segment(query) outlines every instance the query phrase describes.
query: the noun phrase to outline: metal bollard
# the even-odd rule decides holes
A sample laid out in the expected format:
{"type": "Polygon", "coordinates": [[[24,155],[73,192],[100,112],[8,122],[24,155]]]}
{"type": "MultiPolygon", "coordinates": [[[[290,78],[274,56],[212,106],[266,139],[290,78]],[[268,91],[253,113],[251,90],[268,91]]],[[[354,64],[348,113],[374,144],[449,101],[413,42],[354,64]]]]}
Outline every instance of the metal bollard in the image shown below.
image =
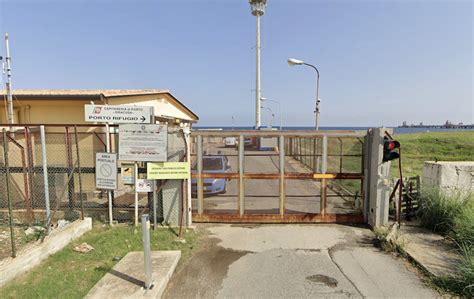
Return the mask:
{"type": "Polygon", "coordinates": [[[141,219],[142,227],[143,239],[144,259],[145,281],[144,288],[148,290],[153,287],[152,282],[152,267],[151,256],[150,233],[150,222],[148,214],[143,214],[141,219]]]}

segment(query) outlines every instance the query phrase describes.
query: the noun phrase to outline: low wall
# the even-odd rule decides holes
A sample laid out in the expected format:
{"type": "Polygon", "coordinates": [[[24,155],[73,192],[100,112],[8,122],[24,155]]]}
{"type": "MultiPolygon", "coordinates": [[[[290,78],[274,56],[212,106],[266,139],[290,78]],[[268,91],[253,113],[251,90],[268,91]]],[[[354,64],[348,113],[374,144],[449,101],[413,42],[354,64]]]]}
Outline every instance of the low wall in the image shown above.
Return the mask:
{"type": "Polygon", "coordinates": [[[467,193],[474,192],[474,161],[444,162],[425,161],[424,165],[423,174],[423,189],[439,189],[443,191],[467,193]]]}
{"type": "Polygon", "coordinates": [[[41,263],[45,259],[49,256],[62,249],[72,241],[92,229],[92,218],[86,218],[83,220],[78,220],[68,225],[62,229],[54,231],[50,235],[45,238],[43,242],[39,241],[29,245],[23,249],[18,253],[16,258],[10,258],[0,261],[0,287],[4,285],[9,281],[22,274],[30,270],[41,263]]]}

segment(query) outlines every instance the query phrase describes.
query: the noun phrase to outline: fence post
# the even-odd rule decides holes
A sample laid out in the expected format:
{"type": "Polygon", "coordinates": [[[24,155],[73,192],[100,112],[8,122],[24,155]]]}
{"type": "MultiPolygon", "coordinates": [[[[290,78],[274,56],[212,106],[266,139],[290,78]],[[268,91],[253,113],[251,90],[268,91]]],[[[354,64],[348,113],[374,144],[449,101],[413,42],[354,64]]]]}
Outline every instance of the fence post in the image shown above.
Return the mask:
{"type": "Polygon", "coordinates": [[[76,144],[76,149],[77,161],[78,169],[79,189],[80,202],[81,212],[81,218],[83,221],[84,217],[84,213],[83,198],[82,179],[80,159],[79,142],[77,130],[77,126],[75,124],[74,129],[76,144]]]}
{"type": "MultiPolygon", "coordinates": [[[[110,225],[111,227],[113,224],[113,206],[112,195],[111,190],[106,190],[107,194],[109,209],[108,208],[110,225]]],[[[106,151],[107,153],[111,153],[110,137],[110,130],[109,123],[106,123],[105,127],[106,129],[106,151]]],[[[138,225],[137,212],[135,214],[135,226],[137,226],[138,225]]],[[[135,180],[137,179],[137,170],[135,170],[135,180]]],[[[135,169],[137,168],[136,162],[135,164],[135,169]]],[[[136,206],[135,209],[137,209],[136,206]]],[[[136,180],[135,183],[136,185],[136,180]]]]}
{"type": "MultiPolygon", "coordinates": [[[[49,186],[48,170],[46,146],[45,131],[44,126],[40,126],[40,135],[41,145],[43,170],[44,192],[45,203],[46,215],[46,219],[49,219],[51,211],[50,210],[49,186]]],[[[48,234],[50,229],[48,225],[48,234]]]]}
{"type": "Polygon", "coordinates": [[[282,134],[279,138],[279,149],[280,175],[280,215],[283,216],[285,211],[285,158],[285,150],[284,146],[285,144],[285,140],[283,135],[282,134]]]}
{"type": "Polygon", "coordinates": [[[33,166],[33,154],[31,142],[31,136],[29,127],[24,126],[24,135],[26,143],[26,161],[28,169],[28,182],[30,194],[30,200],[32,207],[34,206],[35,196],[33,180],[34,173],[33,166]]]}
{"type": "Polygon", "coordinates": [[[244,172],[244,136],[240,134],[239,139],[239,149],[238,153],[239,157],[238,156],[239,162],[238,160],[239,166],[239,195],[238,199],[239,203],[238,207],[240,216],[243,216],[245,207],[244,200],[245,200],[244,187],[244,178],[243,180],[244,172]]]}
{"type": "MultiPolygon", "coordinates": [[[[321,191],[320,208],[320,212],[321,216],[325,216],[326,215],[327,205],[327,179],[323,178],[322,177],[320,185],[321,191]]],[[[322,142],[322,158],[321,169],[321,173],[324,174],[327,172],[327,166],[328,142],[327,135],[323,135],[322,142]]]]}
{"type": "Polygon", "coordinates": [[[142,232],[144,252],[144,263],[145,279],[144,288],[148,290],[152,287],[152,266],[151,255],[150,232],[150,223],[148,214],[144,214],[141,219],[142,227],[142,232]]]}
{"type": "Polygon", "coordinates": [[[6,178],[5,183],[6,181],[6,194],[8,203],[9,219],[10,232],[11,236],[12,257],[14,258],[16,257],[16,253],[15,234],[13,227],[13,218],[12,205],[10,193],[10,184],[9,179],[10,181],[9,159],[9,151],[7,138],[6,129],[3,129],[3,136],[4,154],[5,170],[6,178]]]}
{"type": "MultiPolygon", "coordinates": [[[[74,171],[74,165],[72,153],[72,147],[70,135],[68,126],[66,126],[65,129],[65,134],[66,149],[68,168],[69,173],[74,171]]],[[[74,183],[74,179],[73,179],[68,182],[68,193],[69,211],[72,218],[74,214],[74,212],[73,214],[75,203],[74,196],[75,188],[74,183]]],[[[74,173],[73,176],[74,178],[74,173]]]]}
{"type": "Polygon", "coordinates": [[[203,136],[199,135],[197,137],[197,169],[198,175],[197,182],[198,212],[199,215],[202,215],[203,211],[204,200],[203,199],[203,180],[202,176],[203,164],[202,158],[203,158],[202,137],[203,136]]]}

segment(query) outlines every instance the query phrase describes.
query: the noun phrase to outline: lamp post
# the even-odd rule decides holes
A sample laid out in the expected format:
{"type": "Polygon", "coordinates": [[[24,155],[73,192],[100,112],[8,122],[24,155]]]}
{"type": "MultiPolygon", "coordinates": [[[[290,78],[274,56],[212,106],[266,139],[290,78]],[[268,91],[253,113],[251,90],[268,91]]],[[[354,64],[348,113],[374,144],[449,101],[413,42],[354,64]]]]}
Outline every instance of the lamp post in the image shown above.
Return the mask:
{"type": "Polygon", "coordinates": [[[303,61],[292,58],[289,58],[287,61],[290,66],[301,65],[305,65],[310,67],[314,69],[317,73],[317,79],[316,96],[315,115],[316,113],[315,125],[315,129],[319,131],[319,117],[320,109],[319,104],[320,106],[319,89],[319,82],[320,76],[319,71],[316,66],[306,63],[303,61]]]}
{"type": "Polygon", "coordinates": [[[255,129],[259,129],[261,125],[261,104],[260,100],[261,96],[260,77],[260,18],[265,12],[266,0],[249,0],[249,4],[251,5],[252,15],[256,16],[256,102],[255,129]]]}
{"type": "Polygon", "coordinates": [[[281,102],[275,100],[264,98],[266,97],[261,97],[261,101],[266,101],[276,103],[279,105],[280,122],[280,132],[282,129],[282,111],[281,102]]]}
{"type": "Polygon", "coordinates": [[[259,108],[263,109],[267,109],[270,113],[269,128],[272,129],[272,125],[274,116],[275,116],[271,108],[267,107],[260,106],[262,107],[259,108]]]}

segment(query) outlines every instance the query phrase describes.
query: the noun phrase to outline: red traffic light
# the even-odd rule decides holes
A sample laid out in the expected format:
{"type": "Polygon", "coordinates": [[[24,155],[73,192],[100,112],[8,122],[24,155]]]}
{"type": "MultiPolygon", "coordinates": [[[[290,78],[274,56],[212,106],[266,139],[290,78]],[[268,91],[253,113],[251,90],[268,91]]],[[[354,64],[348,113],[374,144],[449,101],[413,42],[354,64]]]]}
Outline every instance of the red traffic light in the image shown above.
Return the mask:
{"type": "Polygon", "coordinates": [[[397,141],[386,141],[386,147],[388,150],[392,150],[396,148],[399,148],[400,147],[400,143],[397,141]]]}
{"type": "Polygon", "coordinates": [[[395,152],[391,152],[395,149],[398,148],[400,148],[400,144],[399,142],[395,140],[391,140],[386,137],[385,138],[384,143],[383,162],[385,162],[393,160],[399,158],[399,153],[395,152]]]}

